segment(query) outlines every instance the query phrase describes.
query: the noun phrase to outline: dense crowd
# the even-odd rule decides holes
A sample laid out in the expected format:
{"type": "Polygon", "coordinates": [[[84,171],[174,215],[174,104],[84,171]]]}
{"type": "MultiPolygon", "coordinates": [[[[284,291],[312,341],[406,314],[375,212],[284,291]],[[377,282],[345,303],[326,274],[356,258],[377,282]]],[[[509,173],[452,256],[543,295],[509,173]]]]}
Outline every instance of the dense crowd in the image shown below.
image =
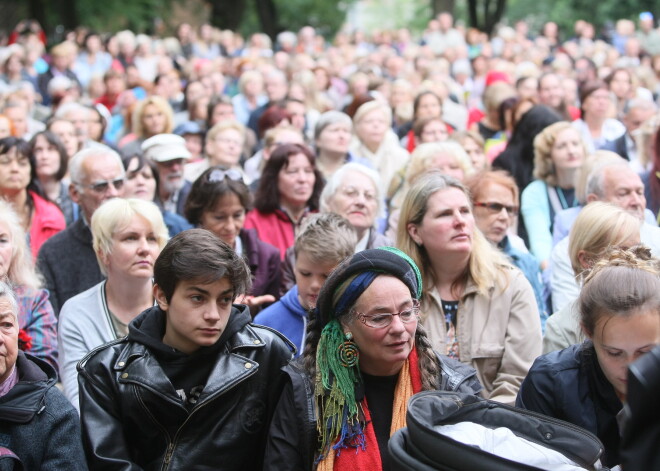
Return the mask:
{"type": "Polygon", "coordinates": [[[416,39],[409,30],[339,33],[329,42],[310,27],[269,37],[181,24],[171,38],[122,31],[111,35],[80,27],[52,45],[36,21],[21,21],[0,46],[0,420],[9,458],[22,461],[26,469],[395,469],[386,444],[391,434],[405,425],[406,400],[422,390],[456,391],[538,412],[581,426],[604,443],[603,463],[611,467],[627,461],[616,418],[627,400],[627,366],[660,343],[660,131],[660,32],[648,11],[635,22],[620,19],[608,38],[597,37],[594,25],[580,19],[566,40],[552,21],[534,35],[523,20],[492,35],[456,26],[450,13],[440,13],[416,39]]]}

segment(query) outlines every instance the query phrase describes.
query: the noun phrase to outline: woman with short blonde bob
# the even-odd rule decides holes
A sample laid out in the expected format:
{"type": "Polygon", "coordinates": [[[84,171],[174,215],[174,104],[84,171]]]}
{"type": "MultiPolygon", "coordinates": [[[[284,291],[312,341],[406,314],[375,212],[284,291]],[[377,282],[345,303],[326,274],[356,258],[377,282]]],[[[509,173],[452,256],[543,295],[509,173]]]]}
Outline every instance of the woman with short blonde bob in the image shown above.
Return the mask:
{"type": "Polygon", "coordinates": [[[76,365],[91,350],[105,343],[127,335],[129,322],[146,309],[154,305],[152,282],[154,262],[167,241],[168,232],[159,209],[156,205],[145,200],[115,198],[107,201],[95,211],[91,221],[93,244],[101,270],[107,279],[67,301],[60,312],[58,333],[62,366],[60,372],[65,395],[78,409],[78,387],[76,365]]]}
{"type": "Polygon", "coordinates": [[[459,143],[452,141],[425,143],[418,145],[412,154],[404,172],[399,172],[397,176],[403,174],[403,178],[397,182],[393,181],[390,185],[388,193],[389,209],[388,230],[386,235],[395,240],[399,216],[399,211],[403,200],[413,183],[421,176],[432,170],[437,170],[462,182],[465,178],[475,173],[470,158],[459,143]]]}
{"type": "Polygon", "coordinates": [[[484,397],[506,403],[513,403],[519,387],[533,361],[541,353],[541,329],[539,313],[532,287],[522,273],[508,262],[504,255],[491,245],[475,226],[470,197],[466,188],[457,180],[437,172],[430,172],[417,180],[410,189],[403,203],[399,222],[397,244],[420,268],[425,285],[421,303],[421,321],[428,331],[432,346],[438,351],[473,366],[484,389],[484,397]]]}
{"type": "Polygon", "coordinates": [[[553,222],[556,214],[565,209],[579,205],[575,192],[575,179],[586,157],[586,148],[577,130],[573,128],[569,122],[562,121],[546,127],[534,140],[534,175],[536,179],[523,190],[521,196],[521,211],[529,239],[530,249],[539,262],[542,269],[546,268],[552,249],[553,222]]]}
{"type": "Polygon", "coordinates": [[[640,221],[634,216],[618,206],[603,202],[593,202],[584,207],[576,219],[569,236],[568,251],[574,278],[558,279],[554,276],[552,290],[561,290],[566,294],[571,293],[572,300],[548,318],[543,344],[543,353],[562,349],[583,341],[585,337],[579,326],[579,309],[577,297],[582,283],[596,262],[612,247],[630,247],[640,243],[640,221]]]}

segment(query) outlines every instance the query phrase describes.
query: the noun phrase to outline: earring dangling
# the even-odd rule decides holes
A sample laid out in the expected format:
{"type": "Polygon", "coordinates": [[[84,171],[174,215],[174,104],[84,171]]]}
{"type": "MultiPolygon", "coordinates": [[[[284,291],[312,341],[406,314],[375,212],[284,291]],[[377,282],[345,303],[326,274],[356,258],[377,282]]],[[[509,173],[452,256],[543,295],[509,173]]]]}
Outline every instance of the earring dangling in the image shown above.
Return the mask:
{"type": "Polygon", "coordinates": [[[342,366],[348,368],[352,367],[356,365],[359,359],[359,349],[356,343],[352,340],[353,336],[351,332],[347,332],[345,335],[345,341],[339,345],[338,352],[339,360],[342,366]]]}

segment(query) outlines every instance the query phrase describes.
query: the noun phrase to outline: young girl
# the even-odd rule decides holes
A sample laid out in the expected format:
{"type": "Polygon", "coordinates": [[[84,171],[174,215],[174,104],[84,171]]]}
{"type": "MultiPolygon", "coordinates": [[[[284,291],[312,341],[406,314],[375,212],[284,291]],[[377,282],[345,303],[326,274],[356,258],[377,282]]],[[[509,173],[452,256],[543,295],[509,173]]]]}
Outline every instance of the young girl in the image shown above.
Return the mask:
{"type": "Polygon", "coordinates": [[[588,339],[584,343],[541,356],[534,363],[518,394],[516,406],[535,411],[578,425],[597,435],[604,445],[603,464],[610,467],[620,463],[619,449],[620,435],[616,418],[626,398],[628,365],[660,343],[660,275],[658,261],[650,258],[650,252],[647,248],[637,247],[629,250],[612,249],[607,256],[598,262],[586,279],[579,298],[582,328],[588,339]]]}

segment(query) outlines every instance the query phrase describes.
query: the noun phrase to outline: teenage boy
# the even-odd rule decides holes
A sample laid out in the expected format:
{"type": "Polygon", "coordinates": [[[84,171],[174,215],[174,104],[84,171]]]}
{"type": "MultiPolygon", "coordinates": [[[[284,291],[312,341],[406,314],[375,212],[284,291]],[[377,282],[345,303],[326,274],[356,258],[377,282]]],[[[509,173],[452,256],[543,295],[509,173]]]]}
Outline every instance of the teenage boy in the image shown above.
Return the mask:
{"type": "Polygon", "coordinates": [[[296,357],[302,355],[306,333],[308,312],[315,308],[318,295],[322,286],[329,275],[342,260],[354,254],[357,241],[356,232],[347,220],[334,213],[315,214],[308,218],[294,245],[295,258],[294,273],[296,284],[277,302],[265,309],[255,317],[254,323],[270,327],[284,334],[297,348],[296,357]]]}
{"type": "Polygon", "coordinates": [[[247,266],[235,251],[206,230],[192,229],[178,234],[164,248],[154,265],[154,295],[157,305],[145,311],[130,323],[128,336],[93,350],[79,365],[80,406],[84,445],[90,469],[200,469],[233,470],[261,469],[266,431],[283,383],[283,374],[280,369],[291,358],[293,347],[279,333],[252,324],[247,306],[232,304],[237,296],[249,291],[250,275],[247,266]]]}

